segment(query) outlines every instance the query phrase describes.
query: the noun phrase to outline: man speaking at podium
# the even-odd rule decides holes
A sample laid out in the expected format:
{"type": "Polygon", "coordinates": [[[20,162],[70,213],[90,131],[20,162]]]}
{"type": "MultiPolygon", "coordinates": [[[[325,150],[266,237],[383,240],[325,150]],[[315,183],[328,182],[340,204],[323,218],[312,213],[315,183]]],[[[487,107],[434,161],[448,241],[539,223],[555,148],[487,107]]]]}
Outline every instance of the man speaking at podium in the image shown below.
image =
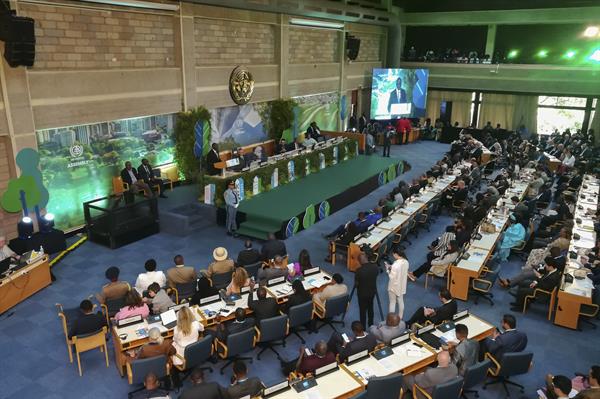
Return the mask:
{"type": "Polygon", "coordinates": [[[406,92],[402,87],[402,78],[397,78],[396,83],[396,89],[390,92],[388,103],[388,113],[392,114],[392,104],[402,104],[407,103],[406,92]]]}
{"type": "Polygon", "coordinates": [[[220,171],[213,165],[216,163],[221,161],[219,154],[218,145],[217,143],[212,143],[211,150],[207,153],[206,157],[206,161],[207,165],[206,166],[207,174],[212,176],[219,174],[220,171]]]}

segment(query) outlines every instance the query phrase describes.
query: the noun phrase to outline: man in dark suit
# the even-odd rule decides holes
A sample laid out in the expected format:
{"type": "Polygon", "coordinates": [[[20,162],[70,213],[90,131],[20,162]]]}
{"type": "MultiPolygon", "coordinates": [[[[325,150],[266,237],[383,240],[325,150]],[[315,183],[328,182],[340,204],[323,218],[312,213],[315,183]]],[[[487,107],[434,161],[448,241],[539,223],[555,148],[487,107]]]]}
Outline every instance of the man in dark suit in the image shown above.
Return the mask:
{"type": "Polygon", "coordinates": [[[498,360],[500,360],[504,353],[521,352],[526,349],[528,341],[526,333],[516,330],[517,325],[516,318],[510,314],[505,314],[502,319],[502,328],[505,332],[501,333],[497,330],[495,330],[492,338],[487,338],[481,342],[480,359],[481,361],[487,351],[498,360]]]}
{"type": "Polygon", "coordinates": [[[406,93],[404,89],[402,89],[402,78],[397,78],[396,84],[396,88],[390,93],[388,103],[388,113],[391,113],[392,105],[395,104],[407,103],[406,93]]]}
{"type": "Polygon", "coordinates": [[[306,132],[307,136],[312,138],[316,141],[323,141],[320,129],[317,125],[316,122],[312,121],[306,132]]]}
{"type": "Polygon", "coordinates": [[[355,285],[357,289],[357,293],[359,308],[359,314],[360,322],[365,326],[370,326],[374,324],[374,315],[373,304],[374,298],[377,292],[377,278],[379,271],[378,265],[369,261],[365,253],[361,253],[359,256],[360,267],[355,271],[355,285]],[[368,318],[368,325],[366,323],[368,318]]]}
{"type": "Polygon", "coordinates": [[[184,390],[178,399],[192,399],[201,397],[204,399],[222,399],[225,393],[223,388],[218,384],[214,382],[206,382],[204,378],[204,373],[201,368],[197,368],[192,371],[191,376],[192,386],[189,388],[184,390]]]}
{"type": "Polygon", "coordinates": [[[547,257],[544,259],[545,267],[545,273],[525,287],[520,286],[516,294],[516,301],[511,303],[511,310],[516,311],[522,311],[524,303],[525,297],[534,293],[535,289],[541,289],[550,292],[559,285],[561,277],[561,273],[557,270],[555,258],[551,257],[547,257]]]}
{"type": "Polygon", "coordinates": [[[125,164],[125,168],[121,171],[120,175],[123,182],[128,184],[130,193],[135,193],[140,190],[144,191],[146,196],[150,198],[154,196],[154,195],[149,185],[142,180],[136,170],[132,166],[131,162],[127,161],[125,164]]]}
{"type": "Polygon", "coordinates": [[[219,174],[220,170],[215,167],[214,164],[221,161],[220,157],[217,143],[212,143],[211,150],[207,153],[206,158],[206,170],[208,175],[215,175],[219,174]]]}
{"type": "Polygon", "coordinates": [[[93,305],[91,301],[86,299],[80,303],[80,307],[81,315],[76,319],[72,323],[68,334],[70,339],[74,336],[82,335],[96,332],[106,325],[106,318],[99,312],[93,314],[93,305]]]}
{"type": "Polygon", "coordinates": [[[246,248],[239,252],[237,259],[237,266],[244,266],[254,264],[261,260],[261,254],[257,250],[253,248],[252,240],[246,240],[244,246],[246,248]]]}
{"type": "Polygon", "coordinates": [[[262,382],[257,377],[248,378],[247,373],[247,368],[245,364],[242,360],[236,360],[233,365],[233,371],[234,375],[232,378],[232,384],[227,390],[227,394],[230,399],[239,399],[247,396],[252,397],[257,397],[263,388],[262,382]]]}
{"type": "Polygon", "coordinates": [[[339,355],[341,362],[345,361],[348,357],[365,350],[372,352],[377,344],[376,338],[366,332],[362,324],[358,320],[351,323],[351,327],[354,337],[346,341],[343,335],[338,332],[334,332],[330,338],[328,346],[331,351],[339,355]]]}
{"type": "Polygon", "coordinates": [[[222,342],[226,342],[227,338],[230,334],[233,334],[253,328],[255,326],[255,322],[254,318],[250,317],[246,317],[246,313],[244,308],[237,308],[235,312],[235,320],[226,323],[222,322],[217,325],[216,337],[222,342]]]}
{"type": "Polygon", "coordinates": [[[452,317],[457,313],[457,306],[456,301],[454,301],[448,289],[442,288],[439,293],[439,298],[442,303],[442,305],[436,308],[422,307],[418,308],[412,316],[407,322],[407,326],[412,326],[415,322],[421,325],[428,321],[432,322],[434,324],[438,324],[446,320],[452,320],[452,317]]]}
{"type": "Polygon", "coordinates": [[[141,164],[137,169],[140,179],[142,180],[151,187],[157,185],[159,186],[160,198],[168,198],[164,194],[165,189],[163,180],[154,176],[153,169],[148,160],[149,159],[143,158],[141,164]]]}
{"type": "Polygon", "coordinates": [[[265,287],[259,287],[257,290],[257,301],[254,300],[253,296],[255,283],[251,280],[250,283],[250,290],[248,294],[248,307],[254,312],[254,316],[256,320],[256,323],[260,325],[261,320],[270,318],[279,315],[279,307],[274,297],[267,297],[267,292],[265,287]]]}
{"type": "Polygon", "coordinates": [[[268,240],[262,245],[261,251],[262,259],[267,261],[273,259],[278,255],[284,257],[287,255],[287,250],[284,242],[276,239],[275,235],[272,233],[268,233],[268,240]]]}

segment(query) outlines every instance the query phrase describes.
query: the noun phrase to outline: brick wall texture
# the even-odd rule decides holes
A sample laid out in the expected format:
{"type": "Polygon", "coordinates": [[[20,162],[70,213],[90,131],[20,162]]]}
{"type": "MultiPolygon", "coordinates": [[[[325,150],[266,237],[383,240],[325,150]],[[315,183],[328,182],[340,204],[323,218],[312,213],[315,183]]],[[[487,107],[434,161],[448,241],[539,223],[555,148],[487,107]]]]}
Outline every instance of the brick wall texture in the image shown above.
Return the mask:
{"type": "Polygon", "coordinates": [[[378,34],[363,33],[355,32],[350,32],[351,35],[361,39],[359,54],[356,61],[361,62],[365,62],[380,61],[382,53],[381,51],[382,43],[382,36],[378,34]]]}
{"type": "Polygon", "coordinates": [[[335,31],[330,31],[322,29],[290,28],[289,33],[289,64],[317,63],[329,63],[338,62],[339,34],[335,31]]]}
{"type": "Polygon", "coordinates": [[[175,66],[174,55],[174,18],[170,16],[138,13],[96,10],[28,4],[21,4],[20,14],[35,18],[36,49],[35,69],[96,69],[140,67],[158,67],[175,66]]]}
{"type": "Polygon", "coordinates": [[[258,64],[275,64],[275,32],[272,26],[265,24],[195,18],[194,21],[195,53],[196,65],[200,66],[205,65],[258,64]]]}
{"type": "MultiPolygon", "coordinates": [[[[9,145],[9,136],[0,137],[0,194],[4,193],[8,186],[8,182],[10,178],[9,174],[7,145],[9,145]]],[[[19,219],[20,215],[19,213],[7,213],[0,208],[0,234],[4,234],[9,239],[14,238],[17,234],[16,225],[19,219]]]]}

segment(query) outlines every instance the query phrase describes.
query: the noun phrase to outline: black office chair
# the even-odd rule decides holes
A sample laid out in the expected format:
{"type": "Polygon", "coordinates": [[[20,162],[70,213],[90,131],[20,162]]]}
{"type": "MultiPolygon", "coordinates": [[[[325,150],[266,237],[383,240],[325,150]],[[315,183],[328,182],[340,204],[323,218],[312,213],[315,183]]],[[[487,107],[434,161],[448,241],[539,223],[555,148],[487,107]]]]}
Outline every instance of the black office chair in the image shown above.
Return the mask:
{"type": "Polygon", "coordinates": [[[250,357],[242,357],[241,354],[252,351],[256,345],[256,337],[254,328],[250,328],[243,331],[227,335],[226,342],[222,342],[218,339],[215,340],[215,343],[218,355],[223,359],[227,360],[226,364],[220,369],[220,373],[224,375],[224,369],[237,360],[249,360],[251,364],[254,358],[250,357]]]}
{"type": "Polygon", "coordinates": [[[130,385],[142,385],[137,389],[128,393],[128,397],[131,398],[135,392],[136,393],[144,389],[144,380],[147,374],[152,373],[156,375],[161,380],[170,375],[170,371],[166,355],[147,358],[135,360],[126,363],[128,381],[130,385]]]}
{"type": "Polygon", "coordinates": [[[256,280],[258,271],[259,270],[262,264],[262,260],[258,262],[252,264],[246,265],[244,267],[249,277],[254,277],[256,280]]]}
{"type": "Polygon", "coordinates": [[[285,340],[289,332],[288,315],[281,315],[270,318],[261,320],[260,319],[259,326],[255,328],[257,332],[257,345],[263,349],[257,354],[257,359],[260,360],[260,356],[268,349],[275,353],[280,361],[281,359],[280,354],[273,348],[280,345],[285,347],[286,343],[285,340]]]}
{"type": "Polygon", "coordinates": [[[479,304],[479,299],[483,299],[489,302],[491,306],[494,306],[494,300],[493,302],[494,294],[491,292],[495,282],[499,277],[498,268],[492,270],[484,267],[481,275],[477,278],[472,279],[471,293],[475,295],[474,304],[479,304]]]}
{"type": "Polygon", "coordinates": [[[533,352],[514,352],[512,353],[505,353],[499,361],[494,358],[491,354],[487,353],[484,355],[487,359],[491,360],[496,368],[490,370],[491,375],[494,380],[484,384],[483,389],[486,389],[488,385],[501,383],[508,398],[510,395],[507,385],[513,385],[519,387],[521,393],[524,393],[524,386],[510,380],[509,377],[524,374],[528,372],[532,363],[533,356],[533,352]]]}
{"type": "Polygon", "coordinates": [[[218,289],[222,289],[226,288],[229,284],[231,282],[233,273],[231,272],[224,272],[226,273],[214,274],[212,275],[210,279],[212,283],[212,287],[218,289]]]}
{"type": "Polygon", "coordinates": [[[459,376],[445,383],[436,385],[433,389],[431,396],[427,391],[416,384],[413,385],[413,398],[418,399],[424,398],[429,399],[460,399],[463,382],[463,378],[459,376]]]}
{"type": "Polygon", "coordinates": [[[294,334],[301,340],[302,344],[306,343],[305,339],[299,334],[299,330],[310,330],[309,325],[312,321],[314,306],[312,301],[305,302],[306,303],[290,307],[288,311],[290,332],[294,334]]]}
{"type": "Polygon", "coordinates": [[[102,312],[105,316],[107,321],[107,325],[110,326],[110,319],[118,313],[121,308],[125,306],[125,296],[111,299],[106,299],[105,303],[101,305],[102,312]]]}
{"type": "Polygon", "coordinates": [[[366,399],[368,396],[367,392],[365,389],[357,394],[351,397],[350,399],[366,399]]]}
{"type": "Polygon", "coordinates": [[[184,355],[175,354],[175,356],[182,361],[182,365],[174,365],[180,371],[185,373],[181,381],[185,380],[191,373],[194,369],[199,368],[203,370],[209,370],[212,374],[213,370],[212,367],[198,367],[210,359],[213,353],[213,336],[208,334],[196,342],[186,346],[184,350],[184,355]]]}
{"type": "Polygon", "coordinates": [[[349,298],[348,294],[343,294],[327,299],[324,306],[317,302],[314,303],[314,315],[321,319],[323,325],[316,327],[317,331],[325,325],[329,325],[335,331],[337,331],[333,324],[340,324],[345,327],[343,319],[349,305],[349,298]],[[342,315],[342,320],[338,321],[332,319],[340,315],[342,315]]]}
{"type": "Polygon", "coordinates": [[[369,379],[366,391],[367,393],[365,398],[369,399],[392,398],[400,398],[403,382],[403,375],[399,373],[381,377],[373,377],[369,379]]]}
{"type": "Polygon", "coordinates": [[[187,283],[177,284],[176,283],[175,288],[168,289],[167,292],[168,294],[175,293],[175,301],[178,305],[184,301],[189,301],[196,291],[197,281],[187,283]]]}
{"type": "Polygon", "coordinates": [[[468,399],[467,394],[473,393],[476,399],[479,395],[478,390],[470,389],[484,382],[487,376],[488,371],[491,366],[491,360],[486,360],[478,363],[466,368],[463,378],[464,378],[463,389],[461,397],[464,399],[468,399]]]}
{"type": "Polygon", "coordinates": [[[401,243],[405,241],[409,243],[410,246],[413,243],[409,240],[408,236],[411,225],[408,220],[407,220],[397,233],[396,232],[395,238],[392,242],[393,246],[401,243]]]}

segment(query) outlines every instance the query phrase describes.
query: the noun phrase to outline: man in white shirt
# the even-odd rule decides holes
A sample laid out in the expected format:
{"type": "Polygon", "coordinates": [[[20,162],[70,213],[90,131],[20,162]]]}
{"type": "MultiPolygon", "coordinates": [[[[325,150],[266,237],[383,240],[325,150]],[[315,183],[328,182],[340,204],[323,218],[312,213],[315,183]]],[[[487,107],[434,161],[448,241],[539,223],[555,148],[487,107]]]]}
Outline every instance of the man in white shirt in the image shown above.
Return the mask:
{"type": "Polygon", "coordinates": [[[388,286],[389,306],[389,313],[396,313],[396,302],[398,305],[398,315],[401,321],[403,319],[404,305],[403,297],[406,292],[409,264],[403,251],[399,247],[395,247],[392,252],[394,260],[393,264],[386,263],[386,268],[389,278],[388,286]]]}
{"type": "Polygon", "coordinates": [[[317,141],[313,138],[310,136],[306,136],[302,144],[304,147],[309,149],[313,147],[313,146],[317,144],[317,141]]]}
{"type": "Polygon", "coordinates": [[[147,290],[149,285],[155,282],[159,284],[161,288],[166,286],[166,278],[165,274],[161,271],[156,271],[157,265],[156,261],[154,259],[150,259],[145,262],[144,268],[145,266],[146,273],[139,274],[136,280],[135,287],[140,294],[147,290]]]}
{"type": "Polygon", "coordinates": [[[154,196],[154,194],[151,189],[149,185],[142,180],[137,172],[132,166],[131,162],[127,161],[125,164],[125,168],[120,173],[121,178],[124,183],[128,184],[130,192],[135,193],[140,190],[144,191],[146,196],[150,198],[154,196]]]}

